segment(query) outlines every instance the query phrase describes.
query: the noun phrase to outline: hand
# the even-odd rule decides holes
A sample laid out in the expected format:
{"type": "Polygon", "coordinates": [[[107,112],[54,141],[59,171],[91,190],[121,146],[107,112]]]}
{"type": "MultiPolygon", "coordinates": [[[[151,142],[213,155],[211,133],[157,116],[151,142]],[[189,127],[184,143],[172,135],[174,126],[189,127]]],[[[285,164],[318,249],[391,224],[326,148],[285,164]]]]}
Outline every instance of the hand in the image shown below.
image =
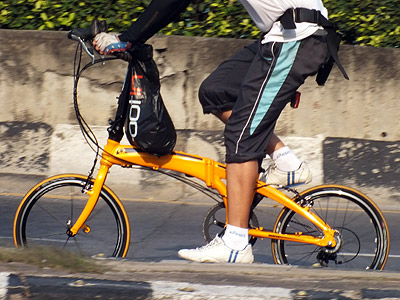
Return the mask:
{"type": "Polygon", "coordinates": [[[94,48],[102,55],[106,54],[112,54],[118,52],[124,52],[130,48],[130,43],[128,42],[121,42],[117,36],[109,33],[101,32],[94,37],[93,44],[94,48]]]}

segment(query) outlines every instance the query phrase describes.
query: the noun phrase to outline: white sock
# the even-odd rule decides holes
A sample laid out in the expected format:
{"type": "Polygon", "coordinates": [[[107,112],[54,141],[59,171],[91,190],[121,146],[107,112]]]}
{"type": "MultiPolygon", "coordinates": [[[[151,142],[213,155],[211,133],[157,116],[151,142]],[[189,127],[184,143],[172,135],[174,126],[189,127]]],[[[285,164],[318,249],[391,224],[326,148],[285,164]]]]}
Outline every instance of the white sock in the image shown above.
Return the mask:
{"type": "Polygon", "coordinates": [[[273,152],[270,156],[279,170],[290,172],[288,171],[296,171],[300,166],[302,162],[301,161],[293,152],[289,147],[285,146],[273,152]]]}
{"type": "Polygon", "coordinates": [[[248,244],[248,228],[244,228],[238,227],[228,224],[226,228],[225,232],[222,238],[226,246],[234,250],[243,250],[248,244]]]}

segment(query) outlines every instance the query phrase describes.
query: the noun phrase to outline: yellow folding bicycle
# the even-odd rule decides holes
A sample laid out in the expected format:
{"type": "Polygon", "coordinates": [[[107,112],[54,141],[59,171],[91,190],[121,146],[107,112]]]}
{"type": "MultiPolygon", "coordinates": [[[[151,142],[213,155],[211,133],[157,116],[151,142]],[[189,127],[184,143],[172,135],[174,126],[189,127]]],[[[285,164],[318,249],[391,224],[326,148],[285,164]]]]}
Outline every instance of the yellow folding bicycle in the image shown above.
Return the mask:
{"type": "MultiPolygon", "coordinates": [[[[203,231],[206,242],[213,238],[211,232],[217,228],[219,232],[224,228],[226,220],[216,216],[227,207],[226,174],[226,166],[209,158],[177,151],[161,156],[146,153],[133,145],[120,145],[125,117],[117,114],[110,128],[108,141],[104,148],[100,148],[94,135],[80,114],[77,99],[77,87],[79,78],[83,71],[92,65],[115,57],[96,59],[88,44],[91,38],[85,30],[76,32],[69,36],[78,42],[75,71],[74,102],[78,120],[86,139],[96,145],[97,157],[101,158],[99,171],[93,178],[94,166],[88,176],[75,174],[67,174],[57,175],[44,180],[33,187],[22,200],[15,215],[13,232],[15,245],[19,247],[27,247],[35,245],[48,245],[82,253],[91,256],[102,252],[108,257],[126,257],[129,248],[131,232],[128,216],[120,199],[105,183],[110,166],[137,167],[164,173],[177,178],[181,176],[186,181],[193,177],[203,180],[204,184],[191,183],[197,188],[217,199],[218,203],[210,209],[204,220],[203,231]],[[92,57],[92,61],[81,68],[82,48],[92,57]]],[[[389,250],[389,234],[386,222],[379,208],[365,195],[354,189],[339,185],[323,185],[314,187],[300,193],[293,189],[267,185],[261,181],[256,181],[254,191],[254,199],[249,219],[250,242],[254,243],[258,237],[271,239],[272,247],[272,255],[275,263],[308,266],[317,265],[355,269],[383,269],[387,261],[389,250]],[[254,209],[265,196],[283,206],[272,230],[264,230],[255,214],[254,209]]]]}

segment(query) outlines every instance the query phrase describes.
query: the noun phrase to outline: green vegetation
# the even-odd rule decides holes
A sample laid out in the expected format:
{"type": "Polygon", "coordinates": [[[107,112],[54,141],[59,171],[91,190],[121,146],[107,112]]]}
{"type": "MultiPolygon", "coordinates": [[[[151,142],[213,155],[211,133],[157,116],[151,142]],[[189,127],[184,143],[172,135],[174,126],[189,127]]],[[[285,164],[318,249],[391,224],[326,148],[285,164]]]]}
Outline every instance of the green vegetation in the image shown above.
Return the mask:
{"type": "MultiPolygon", "coordinates": [[[[148,4],[150,0],[11,0],[0,1],[0,28],[7,29],[52,30],[67,30],[74,27],[87,27],[94,18],[106,19],[112,31],[120,32],[127,28],[139,15],[148,4]]],[[[379,47],[400,47],[400,17],[397,0],[323,0],[329,11],[331,20],[335,22],[344,35],[344,42],[348,44],[355,44],[379,47]]],[[[212,36],[242,38],[257,38],[260,33],[254,25],[239,2],[234,0],[196,0],[186,11],[177,22],[171,24],[161,32],[165,34],[176,34],[190,36],[212,36]]]]}
{"type": "Polygon", "coordinates": [[[79,272],[90,273],[104,273],[105,269],[98,264],[92,259],[77,255],[71,252],[49,247],[35,247],[33,248],[25,248],[21,249],[9,248],[0,248],[0,262],[10,263],[11,262],[17,262],[36,266],[42,268],[49,268],[63,270],[75,273],[79,272]]]}
{"type": "Polygon", "coordinates": [[[323,0],[330,13],[330,17],[338,26],[343,33],[345,43],[350,44],[355,44],[372,46],[377,47],[400,47],[400,23],[399,2],[396,0],[364,0],[360,1],[338,0],[323,0]]]}

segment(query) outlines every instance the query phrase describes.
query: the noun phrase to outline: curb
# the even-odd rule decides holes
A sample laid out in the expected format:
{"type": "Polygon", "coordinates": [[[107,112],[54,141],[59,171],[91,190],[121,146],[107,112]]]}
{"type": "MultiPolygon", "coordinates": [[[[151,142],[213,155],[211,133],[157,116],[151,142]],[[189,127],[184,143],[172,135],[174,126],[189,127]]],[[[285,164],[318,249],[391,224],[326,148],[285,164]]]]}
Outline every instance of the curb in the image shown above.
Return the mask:
{"type": "Polygon", "coordinates": [[[7,271],[0,273],[0,299],[12,299],[17,295],[29,298],[40,299],[72,299],[75,295],[82,299],[115,299],[116,294],[118,299],[299,299],[400,299],[399,273],[371,271],[347,271],[331,269],[318,269],[259,264],[246,265],[216,264],[202,264],[183,261],[164,261],[155,263],[137,262],[113,259],[109,260],[104,259],[96,262],[109,270],[102,274],[69,274],[65,272],[48,269],[42,269],[16,263],[0,264],[1,269],[7,271]]]}

